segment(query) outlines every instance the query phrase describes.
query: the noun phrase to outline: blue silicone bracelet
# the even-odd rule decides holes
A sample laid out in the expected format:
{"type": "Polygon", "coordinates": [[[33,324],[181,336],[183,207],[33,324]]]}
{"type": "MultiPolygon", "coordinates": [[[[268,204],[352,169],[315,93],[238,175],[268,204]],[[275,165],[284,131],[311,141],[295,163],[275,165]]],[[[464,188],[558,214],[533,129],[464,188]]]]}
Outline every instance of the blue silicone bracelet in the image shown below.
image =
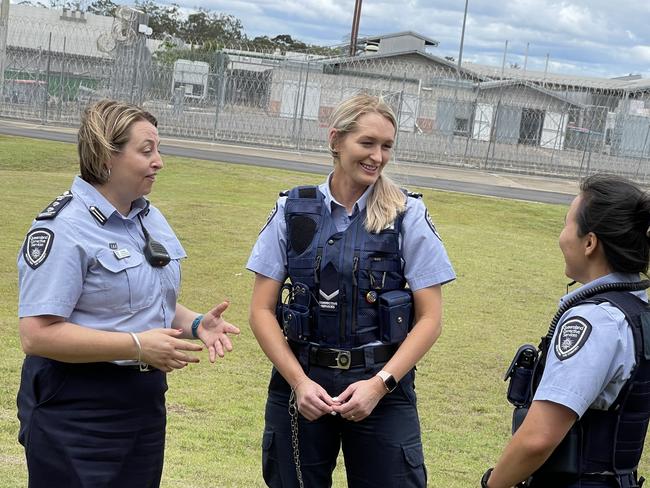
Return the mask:
{"type": "Polygon", "coordinates": [[[198,338],[198,335],[197,330],[204,316],[202,315],[198,315],[194,320],[192,323],[191,328],[192,335],[194,338],[198,338]]]}

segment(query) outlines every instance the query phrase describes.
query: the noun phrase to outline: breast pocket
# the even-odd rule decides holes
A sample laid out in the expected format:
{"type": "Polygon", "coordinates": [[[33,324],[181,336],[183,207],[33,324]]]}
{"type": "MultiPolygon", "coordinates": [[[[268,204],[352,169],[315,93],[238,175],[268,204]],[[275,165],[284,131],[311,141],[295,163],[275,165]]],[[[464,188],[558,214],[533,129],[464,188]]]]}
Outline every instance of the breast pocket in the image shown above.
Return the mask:
{"type": "Polygon", "coordinates": [[[111,250],[103,249],[97,254],[97,277],[103,292],[106,296],[107,304],[112,310],[120,312],[128,311],[133,312],[146,308],[152,304],[156,294],[160,293],[160,285],[154,269],[144,260],[144,256],[138,251],[134,249],[128,249],[129,256],[119,260],[111,250]]]}

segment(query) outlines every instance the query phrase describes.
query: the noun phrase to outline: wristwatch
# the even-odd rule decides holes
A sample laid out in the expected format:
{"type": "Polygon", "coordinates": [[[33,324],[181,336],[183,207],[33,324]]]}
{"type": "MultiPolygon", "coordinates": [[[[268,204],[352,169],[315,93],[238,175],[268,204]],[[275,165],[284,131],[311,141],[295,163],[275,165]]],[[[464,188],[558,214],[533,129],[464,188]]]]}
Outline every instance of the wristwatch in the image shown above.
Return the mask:
{"type": "Polygon", "coordinates": [[[494,468],[489,468],[483,475],[481,479],[481,488],[488,488],[488,484],[487,484],[491,474],[494,468]]]}
{"type": "Polygon", "coordinates": [[[393,375],[386,371],[382,370],[375,375],[380,377],[388,393],[394,391],[397,386],[397,382],[393,376],[393,375]]]}

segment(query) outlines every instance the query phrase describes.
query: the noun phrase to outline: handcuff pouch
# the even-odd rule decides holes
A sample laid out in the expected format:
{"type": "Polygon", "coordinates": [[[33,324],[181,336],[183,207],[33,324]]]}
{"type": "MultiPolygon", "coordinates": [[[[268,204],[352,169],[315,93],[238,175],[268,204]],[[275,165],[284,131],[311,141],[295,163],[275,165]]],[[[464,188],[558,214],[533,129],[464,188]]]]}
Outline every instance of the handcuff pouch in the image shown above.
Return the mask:
{"type": "Polygon", "coordinates": [[[381,341],[387,343],[399,343],[405,339],[411,327],[413,317],[412,308],[412,293],[407,290],[395,290],[383,293],[378,298],[378,306],[379,318],[381,341]]]}

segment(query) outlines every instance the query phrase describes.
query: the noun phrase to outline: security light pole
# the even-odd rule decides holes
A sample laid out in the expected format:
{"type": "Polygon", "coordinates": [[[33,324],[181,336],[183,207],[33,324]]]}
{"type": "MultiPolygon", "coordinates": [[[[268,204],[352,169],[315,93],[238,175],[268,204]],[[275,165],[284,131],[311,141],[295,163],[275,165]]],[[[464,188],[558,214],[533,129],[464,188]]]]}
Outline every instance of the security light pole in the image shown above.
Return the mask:
{"type": "Polygon", "coordinates": [[[464,40],[466,23],[468,7],[468,0],[465,0],[465,5],[463,21],[462,28],[459,53],[457,68],[460,74],[464,44],[464,40]]]}
{"type": "Polygon", "coordinates": [[[356,56],[357,44],[357,39],[359,30],[360,18],[361,12],[362,0],[356,0],[355,3],[355,11],[354,9],[352,28],[351,34],[349,56],[356,56]]]}

